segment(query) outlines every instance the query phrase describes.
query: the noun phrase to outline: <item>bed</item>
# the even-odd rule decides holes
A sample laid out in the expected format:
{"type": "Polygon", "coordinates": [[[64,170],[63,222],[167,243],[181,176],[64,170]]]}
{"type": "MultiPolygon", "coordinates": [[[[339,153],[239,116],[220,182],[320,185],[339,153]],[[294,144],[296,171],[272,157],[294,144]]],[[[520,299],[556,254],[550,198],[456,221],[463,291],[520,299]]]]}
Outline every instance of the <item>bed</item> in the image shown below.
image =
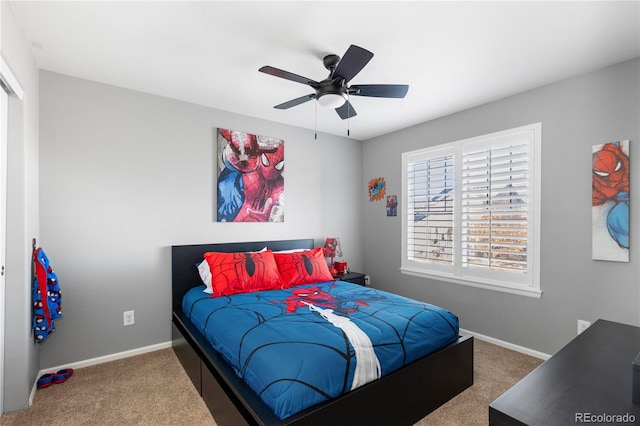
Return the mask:
{"type": "MultiPolygon", "coordinates": [[[[228,363],[230,357],[224,346],[215,349],[210,341],[212,330],[221,329],[220,324],[231,321],[239,327],[239,322],[223,318],[213,327],[203,329],[200,321],[192,317],[193,306],[220,303],[228,299],[243,300],[243,310],[250,302],[252,316],[256,299],[267,300],[268,312],[276,311],[274,317],[280,319],[278,303],[283,302],[288,309],[300,302],[273,291],[253,293],[216,299],[203,294],[197,287],[203,287],[196,267],[205,252],[239,253],[260,251],[266,247],[274,251],[294,249],[313,249],[314,239],[172,246],[172,342],[174,350],[182,365],[219,425],[312,425],[333,422],[360,424],[411,425],[465,389],[473,384],[473,337],[456,335],[440,349],[429,349],[430,354],[411,359],[402,367],[345,393],[331,394],[323,400],[292,414],[286,411],[274,410],[273,403],[257,395],[254,383],[244,381],[236,374],[237,368],[228,363]]],[[[333,300],[340,300],[346,310],[354,302],[359,315],[369,303],[364,297],[379,298],[377,291],[352,284],[327,282],[312,286],[314,290],[329,293],[333,300]],[[357,295],[355,303],[353,293],[357,295]]],[[[333,326],[320,319],[313,326],[331,330],[333,326]]],[[[260,324],[269,323],[269,313],[260,313],[260,324]]],[[[308,303],[298,309],[309,317],[308,303]]],[[[308,291],[309,285],[295,287],[298,292],[308,291]]],[[[275,346],[258,341],[258,347],[275,346]]],[[[263,340],[265,334],[261,332],[253,334],[263,340]]],[[[305,354],[300,357],[310,361],[313,356],[305,354]]],[[[393,295],[386,293],[384,299],[392,299],[393,295]]],[[[442,316],[439,310],[433,309],[437,316],[442,316]]],[[[349,334],[337,331],[338,335],[349,334]]],[[[323,311],[322,318],[328,319],[323,311]]],[[[220,305],[213,310],[220,311],[220,305]]],[[[387,363],[383,357],[380,363],[387,363]]]]}

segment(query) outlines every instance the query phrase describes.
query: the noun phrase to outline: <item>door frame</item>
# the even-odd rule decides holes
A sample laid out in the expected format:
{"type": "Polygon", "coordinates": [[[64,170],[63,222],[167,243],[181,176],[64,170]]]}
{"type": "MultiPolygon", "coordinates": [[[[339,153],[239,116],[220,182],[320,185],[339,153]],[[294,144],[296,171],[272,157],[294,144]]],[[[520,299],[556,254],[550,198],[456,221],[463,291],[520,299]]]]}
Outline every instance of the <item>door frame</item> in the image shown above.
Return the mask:
{"type": "Polygon", "coordinates": [[[9,114],[9,97],[15,95],[19,100],[23,99],[24,92],[14,75],[2,56],[0,56],[0,151],[0,264],[0,416],[4,413],[4,357],[5,352],[4,348],[5,330],[5,286],[6,230],[6,212],[7,208],[6,197],[7,171],[8,118],[9,114]]]}

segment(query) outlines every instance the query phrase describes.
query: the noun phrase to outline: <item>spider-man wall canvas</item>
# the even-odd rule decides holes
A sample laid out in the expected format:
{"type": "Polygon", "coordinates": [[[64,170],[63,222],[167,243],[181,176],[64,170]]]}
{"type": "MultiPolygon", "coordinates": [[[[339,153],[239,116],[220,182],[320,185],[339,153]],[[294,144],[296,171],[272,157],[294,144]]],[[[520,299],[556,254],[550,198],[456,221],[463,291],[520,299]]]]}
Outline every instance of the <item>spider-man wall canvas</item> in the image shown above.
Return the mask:
{"type": "Polygon", "coordinates": [[[629,151],[629,140],[614,142],[593,146],[592,161],[592,259],[629,262],[629,211],[630,189],[629,178],[630,174],[629,151]]]}
{"type": "Polygon", "coordinates": [[[284,222],[284,140],[225,129],[217,129],[217,140],[218,179],[217,190],[217,222],[284,222]]]}

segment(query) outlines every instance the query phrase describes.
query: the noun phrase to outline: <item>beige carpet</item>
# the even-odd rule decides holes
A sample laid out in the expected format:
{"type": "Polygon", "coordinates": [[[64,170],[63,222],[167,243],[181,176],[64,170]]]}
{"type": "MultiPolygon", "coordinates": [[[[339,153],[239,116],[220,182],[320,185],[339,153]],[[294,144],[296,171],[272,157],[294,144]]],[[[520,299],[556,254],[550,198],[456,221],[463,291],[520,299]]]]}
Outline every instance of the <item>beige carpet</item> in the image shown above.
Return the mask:
{"type": "Polygon", "coordinates": [[[66,426],[95,425],[215,425],[210,413],[182,368],[171,348],[98,365],[75,370],[73,376],[64,384],[54,384],[49,387],[37,390],[32,406],[26,410],[1,416],[1,426],[33,426],[37,425],[66,426]]]}
{"type": "MultiPolygon", "coordinates": [[[[76,370],[67,382],[37,390],[33,406],[26,410],[7,414],[1,417],[0,422],[3,426],[21,426],[44,425],[61,426],[92,425],[183,425],[206,426],[216,424],[171,349],[166,349],[147,354],[76,370]]],[[[474,355],[474,385],[420,421],[415,425],[488,425],[488,405],[505,391],[540,364],[541,360],[499,347],[476,339],[474,355]]]]}
{"type": "Polygon", "coordinates": [[[455,426],[462,425],[467,426],[488,425],[488,405],[542,363],[542,360],[513,351],[480,340],[474,339],[474,385],[458,395],[418,422],[416,426],[438,425],[455,426]]]}

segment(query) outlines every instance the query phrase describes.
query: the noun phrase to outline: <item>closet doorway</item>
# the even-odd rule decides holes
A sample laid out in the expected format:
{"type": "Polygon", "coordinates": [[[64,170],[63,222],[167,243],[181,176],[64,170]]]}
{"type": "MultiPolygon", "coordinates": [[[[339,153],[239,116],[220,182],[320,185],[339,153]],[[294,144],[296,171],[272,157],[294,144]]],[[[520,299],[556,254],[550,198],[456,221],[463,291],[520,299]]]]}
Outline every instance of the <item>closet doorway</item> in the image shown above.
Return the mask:
{"type": "Polygon", "coordinates": [[[4,411],[4,347],[5,315],[5,260],[6,238],[6,189],[7,167],[7,133],[8,111],[8,95],[4,88],[0,86],[0,416],[4,411]]]}
{"type": "Polygon", "coordinates": [[[22,101],[24,93],[23,90],[8,66],[3,57],[0,56],[0,416],[4,411],[4,372],[5,350],[5,282],[6,272],[5,268],[6,248],[6,222],[7,202],[6,198],[7,180],[7,153],[8,133],[9,97],[16,97],[22,101]]]}

